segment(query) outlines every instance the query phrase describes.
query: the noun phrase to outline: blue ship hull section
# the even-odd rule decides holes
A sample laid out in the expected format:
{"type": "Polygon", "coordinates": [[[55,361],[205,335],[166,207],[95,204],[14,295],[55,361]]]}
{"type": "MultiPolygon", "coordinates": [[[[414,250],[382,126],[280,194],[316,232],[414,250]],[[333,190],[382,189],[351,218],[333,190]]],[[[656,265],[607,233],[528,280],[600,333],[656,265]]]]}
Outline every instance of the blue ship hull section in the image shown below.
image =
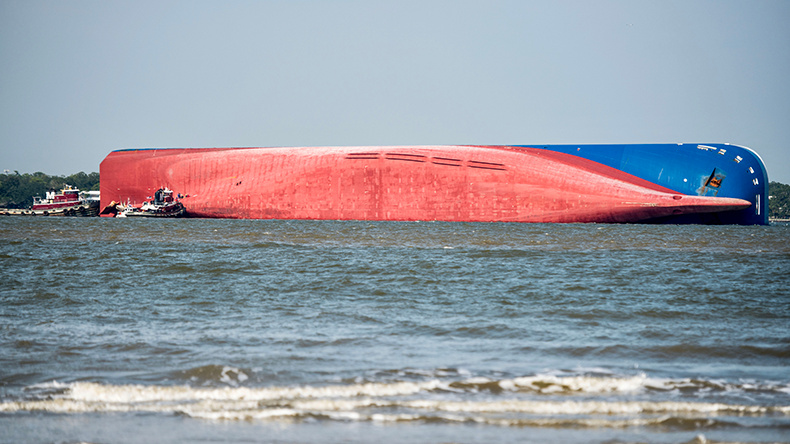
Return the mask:
{"type": "Polygon", "coordinates": [[[726,197],[743,199],[752,202],[753,206],[744,210],[715,213],[686,215],[655,220],[650,222],[685,223],[763,225],[768,224],[768,176],[764,165],[759,156],[749,148],[728,144],[685,144],[580,145],[528,145],[532,147],[569,154],[600,163],[686,195],[726,197]]]}

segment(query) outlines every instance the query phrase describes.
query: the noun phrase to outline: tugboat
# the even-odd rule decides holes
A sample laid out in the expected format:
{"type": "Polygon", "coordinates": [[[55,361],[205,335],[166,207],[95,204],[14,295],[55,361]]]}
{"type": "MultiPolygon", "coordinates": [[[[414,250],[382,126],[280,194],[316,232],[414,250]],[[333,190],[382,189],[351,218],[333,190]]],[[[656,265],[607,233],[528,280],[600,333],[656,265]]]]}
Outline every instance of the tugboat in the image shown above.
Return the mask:
{"type": "Polygon", "coordinates": [[[186,210],[182,203],[178,201],[171,190],[165,187],[157,190],[154,194],[153,200],[144,202],[140,207],[136,207],[129,204],[124,205],[116,202],[112,202],[102,210],[101,214],[115,214],[115,217],[180,217],[186,215],[186,210]]]}
{"type": "Polygon", "coordinates": [[[31,208],[27,209],[5,209],[0,214],[7,215],[48,216],[77,216],[90,217],[97,216],[99,212],[99,192],[93,191],[81,192],[78,188],[66,185],[58,194],[54,190],[46,193],[45,198],[38,196],[33,197],[33,204],[31,208]]]}

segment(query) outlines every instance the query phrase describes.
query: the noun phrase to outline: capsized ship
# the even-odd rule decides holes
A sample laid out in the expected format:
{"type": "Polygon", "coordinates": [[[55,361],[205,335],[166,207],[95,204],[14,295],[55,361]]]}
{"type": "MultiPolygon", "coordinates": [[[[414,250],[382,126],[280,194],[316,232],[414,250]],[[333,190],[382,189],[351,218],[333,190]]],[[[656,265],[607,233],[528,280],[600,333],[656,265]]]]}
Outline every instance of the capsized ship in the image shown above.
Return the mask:
{"type": "Polygon", "coordinates": [[[156,190],[165,187],[178,192],[189,217],[222,218],[504,222],[541,222],[767,224],[767,173],[761,159],[753,150],[732,144],[695,144],[475,146],[466,145],[432,146],[312,147],[123,149],[111,152],[100,165],[102,207],[111,202],[142,202],[156,190]]]}

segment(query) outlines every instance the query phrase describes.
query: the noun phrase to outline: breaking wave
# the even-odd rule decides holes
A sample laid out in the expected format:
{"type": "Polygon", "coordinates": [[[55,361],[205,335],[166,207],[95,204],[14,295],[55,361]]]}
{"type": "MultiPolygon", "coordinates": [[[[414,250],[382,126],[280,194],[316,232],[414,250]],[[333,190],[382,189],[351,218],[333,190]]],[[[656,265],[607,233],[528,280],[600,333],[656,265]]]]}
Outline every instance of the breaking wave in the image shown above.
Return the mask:
{"type": "MultiPolygon", "coordinates": [[[[59,383],[53,382],[27,387],[24,398],[0,403],[0,412],[41,411],[60,414],[130,412],[147,412],[181,415],[208,420],[307,420],[445,423],[474,423],[499,426],[530,427],[601,427],[618,428],[642,426],[686,430],[707,429],[732,426],[742,417],[764,417],[777,426],[790,428],[790,405],[753,405],[718,402],[641,400],[631,395],[647,390],[673,390],[683,387],[734,389],[734,387],[707,381],[675,381],[651,379],[642,375],[631,377],[562,376],[542,375],[500,380],[473,378],[457,381],[430,379],[418,382],[369,382],[320,386],[266,387],[237,386],[245,372],[232,367],[216,367],[209,370],[218,378],[230,380],[227,387],[210,387],[142,385],[112,385],[90,382],[59,383]]],[[[788,387],[764,385],[760,389],[785,391],[788,387]]],[[[747,384],[737,388],[743,390],[761,386],[747,384]]]]}

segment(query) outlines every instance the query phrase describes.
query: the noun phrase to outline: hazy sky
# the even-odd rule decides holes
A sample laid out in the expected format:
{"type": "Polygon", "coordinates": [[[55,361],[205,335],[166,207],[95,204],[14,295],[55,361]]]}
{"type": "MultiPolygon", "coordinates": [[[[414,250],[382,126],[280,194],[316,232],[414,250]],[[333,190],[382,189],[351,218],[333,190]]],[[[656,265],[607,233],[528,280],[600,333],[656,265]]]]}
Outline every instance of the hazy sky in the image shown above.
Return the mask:
{"type": "Polygon", "coordinates": [[[0,0],[0,170],[57,175],[98,171],[100,162],[111,150],[134,147],[213,147],[246,146],[725,142],[747,146],[758,152],[766,163],[770,180],[790,182],[790,1],[666,1],[427,1],[222,1],[0,0]]]}

